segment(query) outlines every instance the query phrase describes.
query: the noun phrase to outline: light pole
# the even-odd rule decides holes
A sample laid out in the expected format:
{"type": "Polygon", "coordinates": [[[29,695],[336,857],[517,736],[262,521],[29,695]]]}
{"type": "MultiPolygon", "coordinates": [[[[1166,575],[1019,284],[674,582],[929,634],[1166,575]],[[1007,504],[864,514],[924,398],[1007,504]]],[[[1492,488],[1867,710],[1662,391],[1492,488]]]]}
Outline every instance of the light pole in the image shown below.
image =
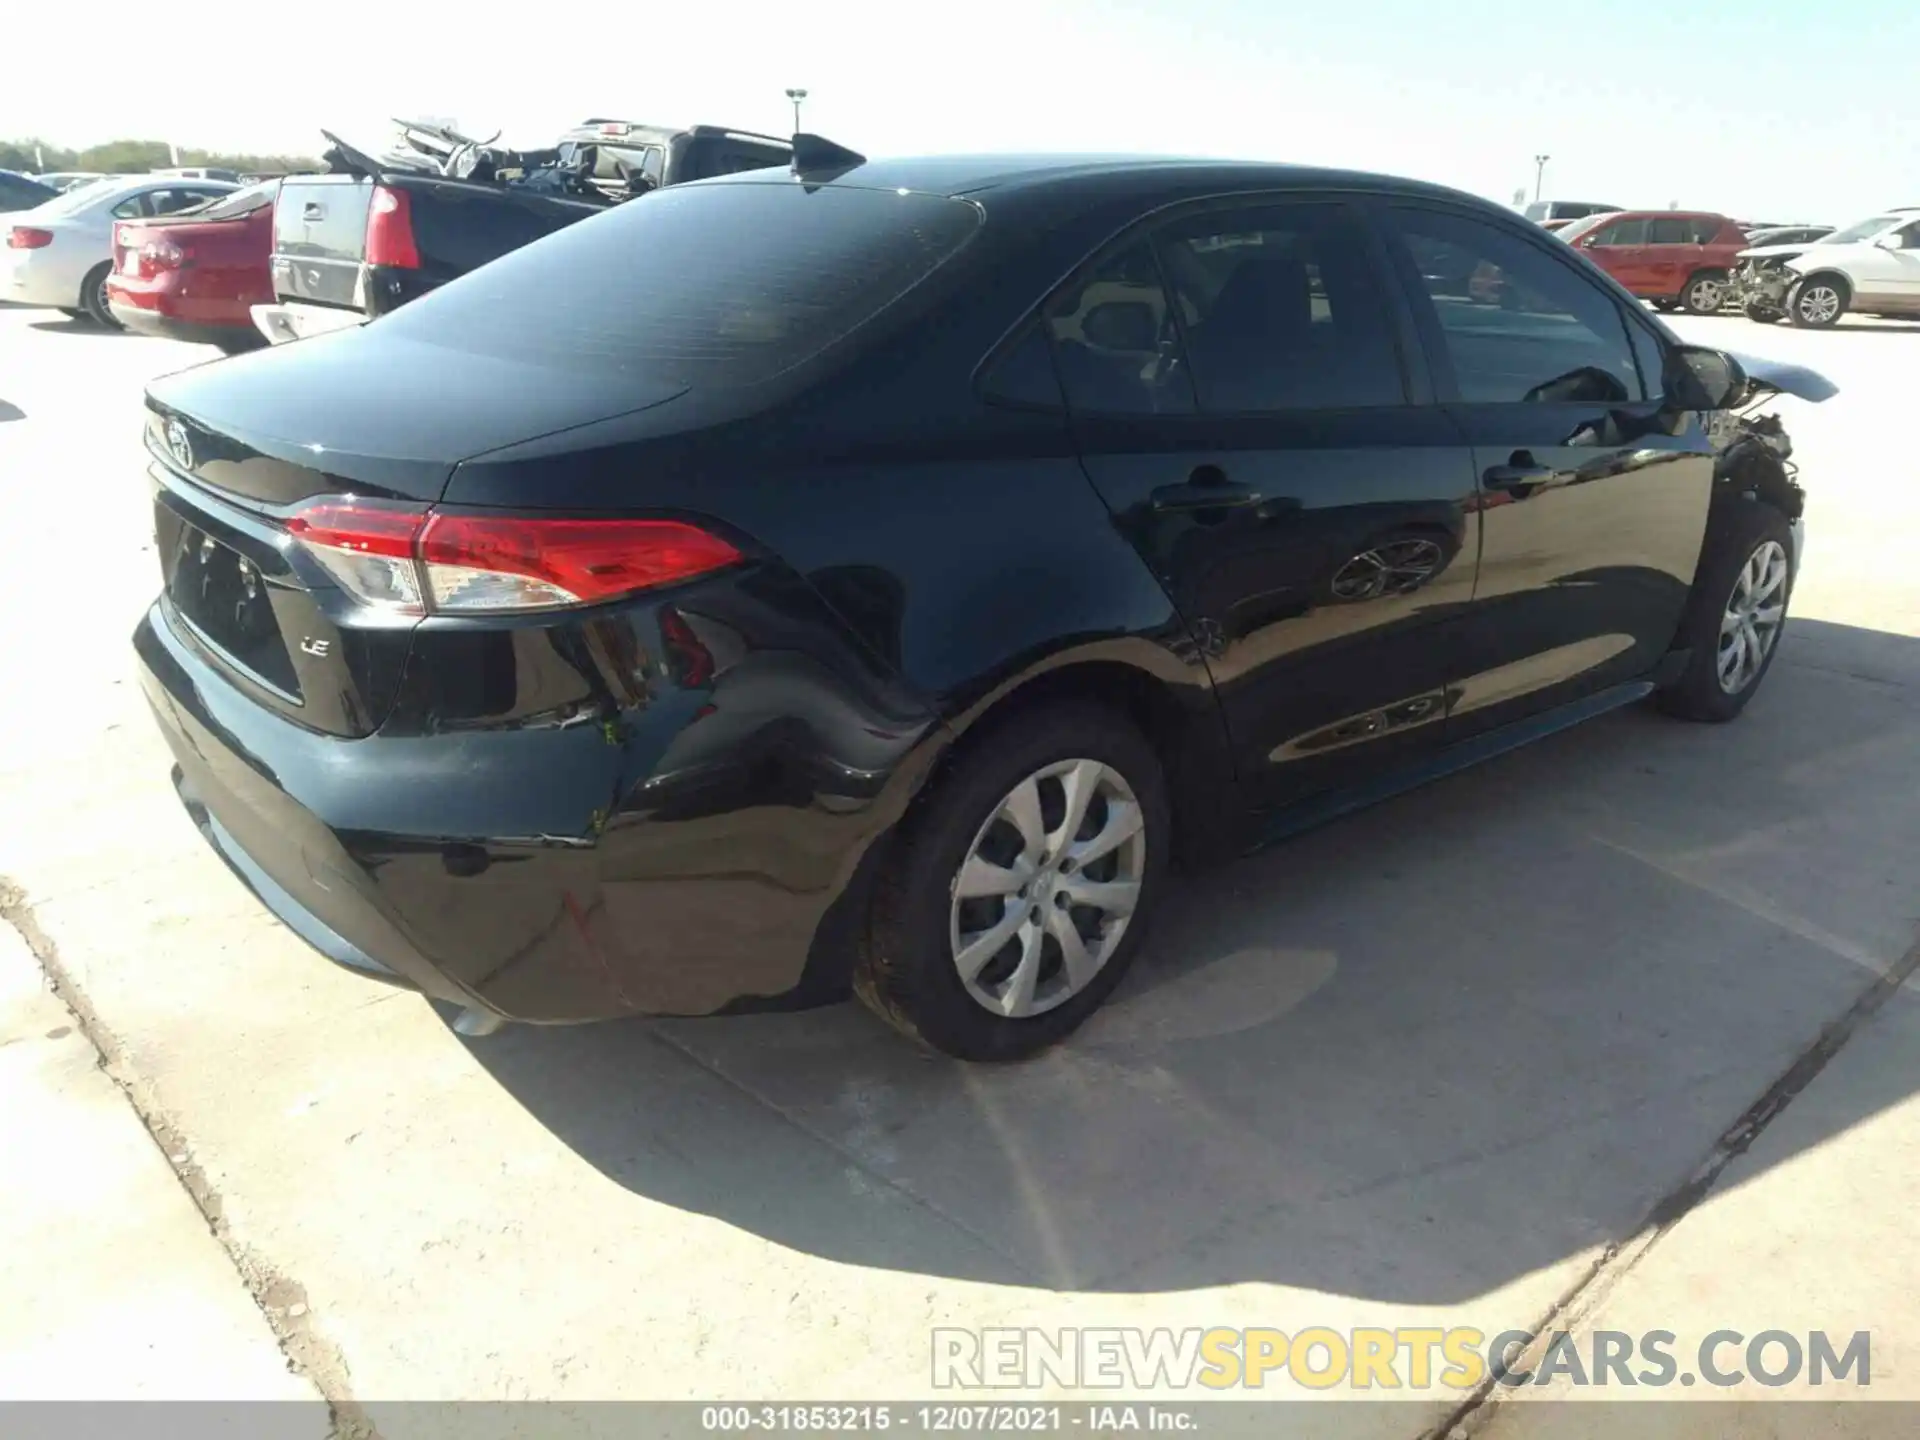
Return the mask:
{"type": "Polygon", "coordinates": [[[1540,201],[1544,169],[1551,157],[1546,154],[1539,154],[1534,157],[1536,165],[1536,180],[1534,194],[1534,198],[1536,202],[1540,201]]]}
{"type": "Polygon", "coordinates": [[[808,96],[808,91],[803,88],[788,88],[784,93],[792,104],[794,120],[794,133],[798,134],[801,130],[801,104],[808,96]]]}

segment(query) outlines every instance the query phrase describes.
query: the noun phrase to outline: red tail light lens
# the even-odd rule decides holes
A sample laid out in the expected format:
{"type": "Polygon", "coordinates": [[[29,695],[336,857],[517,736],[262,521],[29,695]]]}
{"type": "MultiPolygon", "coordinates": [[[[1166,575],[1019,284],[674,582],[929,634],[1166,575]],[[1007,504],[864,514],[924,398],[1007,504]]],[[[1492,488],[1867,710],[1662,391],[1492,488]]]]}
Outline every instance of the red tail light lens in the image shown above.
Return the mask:
{"type": "Polygon", "coordinates": [[[142,275],[150,275],[159,270],[183,268],[192,263],[193,253],[190,247],[184,248],[169,240],[161,239],[145,243],[139,252],[142,275]]]}
{"type": "Polygon", "coordinates": [[[738,562],[742,554],[726,540],[696,526],[677,521],[576,519],[536,516],[430,512],[384,502],[344,501],[311,504],[289,519],[288,530],[343,587],[364,602],[406,613],[495,614],[563,609],[600,603],[636,592],[675,584],[738,562]]]}
{"type": "Polygon", "coordinates": [[[54,237],[52,231],[33,227],[11,227],[8,237],[8,247],[14,249],[33,249],[42,248],[51,244],[54,237]]]}
{"type": "Polygon", "coordinates": [[[405,192],[378,185],[371,196],[365,239],[365,259],[368,264],[390,267],[416,269],[420,267],[420,259],[411,223],[410,200],[405,192]]]}

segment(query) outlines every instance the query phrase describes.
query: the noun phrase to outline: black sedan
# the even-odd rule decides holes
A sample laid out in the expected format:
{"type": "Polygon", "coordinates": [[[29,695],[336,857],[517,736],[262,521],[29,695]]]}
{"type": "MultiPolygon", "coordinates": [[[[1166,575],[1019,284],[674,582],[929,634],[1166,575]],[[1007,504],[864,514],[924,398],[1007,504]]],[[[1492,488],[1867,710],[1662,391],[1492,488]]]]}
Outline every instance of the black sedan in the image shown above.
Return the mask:
{"type": "Polygon", "coordinates": [[[462,1007],[459,1028],[795,1006],[855,992],[910,1035],[964,1058],[1019,1057],[1066,1035],[1120,982],[1173,865],[1222,855],[1652,693],[1677,715],[1721,721],[1747,704],[1774,656],[1797,554],[1799,501],[1776,425],[1710,443],[1706,417],[1758,389],[1731,357],[1682,345],[1627,294],[1538,227],[1476,198],[1407,181],[1279,166],[1147,160],[865,160],[801,136],[793,167],[671,188],[538,241],[365,328],[190,370],[150,387],[147,438],[164,588],[135,634],[145,688],[175,754],[177,788],[217,850],[287,924],[338,963],[462,1007]]]}

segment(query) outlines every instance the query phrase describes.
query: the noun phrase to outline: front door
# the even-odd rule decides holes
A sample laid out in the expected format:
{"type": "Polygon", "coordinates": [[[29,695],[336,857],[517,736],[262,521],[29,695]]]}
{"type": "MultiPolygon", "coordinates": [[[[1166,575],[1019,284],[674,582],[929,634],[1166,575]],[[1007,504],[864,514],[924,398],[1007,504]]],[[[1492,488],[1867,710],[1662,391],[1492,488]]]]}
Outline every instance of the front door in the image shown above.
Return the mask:
{"type": "Polygon", "coordinates": [[[1670,646],[1691,588],[1711,496],[1714,459],[1696,416],[1668,409],[1661,397],[1662,339],[1638,307],[1626,308],[1605,284],[1527,232],[1444,206],[1406,204],[1390,207],[1409,284],[1437,266],[1471,262],[1498,272],[1507,304],[1491,307],[1420,289],[1418,317],[1432,353],[1435,383],[1472,445],[1480,486],[1481,554],[1466,665],[1451,700],[1448,737],[1452,741],[1648,674],[1670,646]]]}
{"type": "Polygon", "coordinates": [[[1880,238],[1871,245],[1858,247],[1860,258],[1848,266],[1857,287],[1851,308],[1870,312],[1876,303],[1885,304],[1890,311],[1906,312],[1920,311],[1920,218],[1880,238]]]}
{"type": "Polygon", "coordinates": [[[1116,520],[1168,590],[1212,675],[1251,800],[1269,807],[1288,803],[1438,747],[1453,656],[1450,625],[1462,619],[1471,599],[1476,549],[1472,460],[1452,421],[1431,403],[1410,322],[1385,276],[1383,249],[1352,210],[1337,204],[1278,199],[1197,210],[1128,237],[1057,296],[1048,317],[1085,467],[1116,520]]]}

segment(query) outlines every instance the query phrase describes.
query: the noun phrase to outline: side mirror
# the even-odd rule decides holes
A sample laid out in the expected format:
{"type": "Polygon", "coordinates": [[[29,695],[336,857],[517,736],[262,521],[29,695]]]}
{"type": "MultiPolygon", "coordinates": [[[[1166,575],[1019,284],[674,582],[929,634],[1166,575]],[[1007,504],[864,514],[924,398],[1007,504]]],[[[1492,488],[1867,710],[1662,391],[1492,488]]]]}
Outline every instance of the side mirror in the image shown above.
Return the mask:
{"type": "Polygon", "coordinates": [[[1667,400],[1679,409],[1708,411],[1732,408],[1744,399],[1750,387],[1746,373],[1738,361],[1727,353],[1703,346],[1679,345],[1669,351],[1666,369],[1665,392],[1667,400]]]}

